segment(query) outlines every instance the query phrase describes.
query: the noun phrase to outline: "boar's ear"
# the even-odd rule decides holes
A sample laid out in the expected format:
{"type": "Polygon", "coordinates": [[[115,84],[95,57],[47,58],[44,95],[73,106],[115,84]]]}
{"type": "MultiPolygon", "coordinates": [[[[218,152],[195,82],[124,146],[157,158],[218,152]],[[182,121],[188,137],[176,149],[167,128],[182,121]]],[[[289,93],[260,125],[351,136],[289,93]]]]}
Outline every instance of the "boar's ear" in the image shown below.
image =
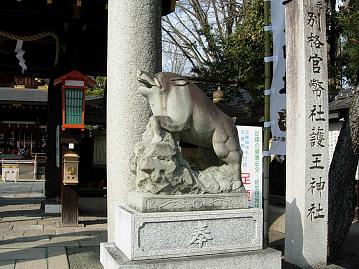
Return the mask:
{"type": "Polygon", "coordinates": [[[171,79],[171,80],[173,84],[173,85],[178,86],[184,86],[188,84],[189,82],[189,81],[183,78],[175,78],[171,79]]]}

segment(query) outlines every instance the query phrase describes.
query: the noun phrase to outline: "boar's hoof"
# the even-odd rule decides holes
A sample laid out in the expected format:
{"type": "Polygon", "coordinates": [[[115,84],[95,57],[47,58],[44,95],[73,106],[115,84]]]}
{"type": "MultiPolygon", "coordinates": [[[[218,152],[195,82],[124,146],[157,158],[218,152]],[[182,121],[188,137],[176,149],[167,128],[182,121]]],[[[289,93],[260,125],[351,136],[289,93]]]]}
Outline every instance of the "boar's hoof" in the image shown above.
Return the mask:
{"type": "Polygon", "coordinates": [[[232,184],[232,189],[235,190],[239,189],[242,185],[242,181],[241,181],[237,180],[239,181],[234,181],[233,186],[232,184]]]}

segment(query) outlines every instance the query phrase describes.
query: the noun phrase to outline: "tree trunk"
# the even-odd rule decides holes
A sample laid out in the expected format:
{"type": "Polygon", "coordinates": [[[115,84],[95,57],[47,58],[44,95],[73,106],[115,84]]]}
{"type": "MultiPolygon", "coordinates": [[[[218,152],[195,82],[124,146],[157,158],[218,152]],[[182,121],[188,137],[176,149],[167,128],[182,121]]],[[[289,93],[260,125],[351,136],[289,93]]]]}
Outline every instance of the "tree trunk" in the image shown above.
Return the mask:
{"type": "Polygon", "coordinates": [[[348,233],[353,220],[356,205],[355,184],[355,175],[358,163],[359,133],[359,91],[357,90],[354,94],[350,111],[341,129],[329,171],[329,196],[328,235],[329,259],[332,260],[337,256],[342,245],[348,233]]]}

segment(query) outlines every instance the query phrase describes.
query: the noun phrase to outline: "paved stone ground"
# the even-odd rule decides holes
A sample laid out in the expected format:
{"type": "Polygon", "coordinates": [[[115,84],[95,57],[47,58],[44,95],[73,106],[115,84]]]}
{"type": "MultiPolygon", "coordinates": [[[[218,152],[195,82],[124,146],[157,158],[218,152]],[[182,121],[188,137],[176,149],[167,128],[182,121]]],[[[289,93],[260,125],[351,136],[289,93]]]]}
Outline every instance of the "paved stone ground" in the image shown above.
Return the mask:
{"type": "Polygon", "coordinates": [[[67,248],[68,259],[70,264],[71,269],[103,269],[103,267],[100,262],[100,250],[99,246],[85,246],[83,247],[71,247],[67,248]]]}
{"type": "MultiPolygon", "coordinates": [[[[58,227],[56,223],[60,221],[60,215],[45,215],[40,211],[41,203],[44,199],[44,182],[0,182],[0,269],[70,269],[101,269],[102,267],[99,262],[99,243],[107,241],[107,218],[92,216],[80,216],[80,221],[85,227],[70,228],[58,227]]],[[[359,268],[359,221],[353,223],[349,235],[344,244],[343,250],[334,264],[327,267],[332,269],[339,268],[355,269],[359,268]]],[[[284,234],[272,231],[269,235],[270,239],[270,246],[284,252],[284,234]]],[[[283,263],[282,269],[293,269],[298,268],[291,265],[283,263]]]]}
{"type": "MultiPolygon", "coordinates": [[[[70,269],[66,249],[80,249],[88,247],[98,247],[100,242],[107,242],[107,222],[106,218],[93,216],[80,216],[79,220],[84,227],[69,228],[57,227],[57,223],[61,220],[59,215],[47,215],[43,214],[40,208],[43,200],[44,182],[0,182],[0,269],[19,269],[24,268],[29,269],[33,268],[40,269],[70,269]]],[[[83,268],[92,268],[90,265],[83,268]]]]}

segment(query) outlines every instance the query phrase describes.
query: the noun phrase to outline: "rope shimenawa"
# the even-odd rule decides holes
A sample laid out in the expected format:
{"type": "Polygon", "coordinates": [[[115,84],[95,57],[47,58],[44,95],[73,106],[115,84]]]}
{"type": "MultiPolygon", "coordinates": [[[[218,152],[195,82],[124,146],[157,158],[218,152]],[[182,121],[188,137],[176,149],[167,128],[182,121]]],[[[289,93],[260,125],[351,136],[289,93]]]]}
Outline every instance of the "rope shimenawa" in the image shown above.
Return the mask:
{"type": "Polygon", "coordinates": [[[33,41],[35,41],[49,36],[54,38],[56,43],[56,52],[54,66],[56,66],[58,65],[60,46],[60,40],[57,34],[53,32],[48,31],[39,33],[40,34],[28,35],[19,35],[11,33],[4,31],[0,31],[0,36],[1,36],[14,40],[33,41]]]}

